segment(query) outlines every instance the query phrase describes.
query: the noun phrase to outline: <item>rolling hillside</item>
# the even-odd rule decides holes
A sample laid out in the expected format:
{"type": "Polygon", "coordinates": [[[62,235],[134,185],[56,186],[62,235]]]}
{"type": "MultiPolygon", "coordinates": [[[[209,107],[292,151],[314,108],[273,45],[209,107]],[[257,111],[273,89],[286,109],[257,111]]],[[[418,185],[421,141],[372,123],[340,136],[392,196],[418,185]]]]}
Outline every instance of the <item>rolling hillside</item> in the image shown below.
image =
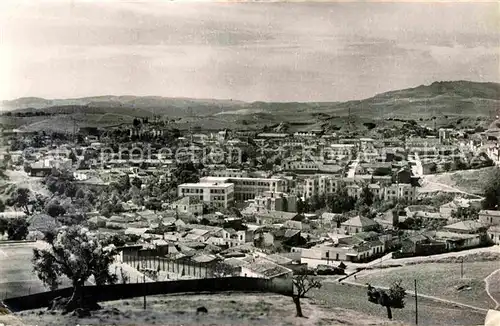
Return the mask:
{"type": "Polygon", "coordinates": [[[78,114],[90,116],[87,124],[102,127],[130,121],[135,117],[163,116],[184,126],[203,127],[205,121],[213,129],[222,128],[259,129],[265,126],[272,126],[284,122],[292,126],[292,130],[306,130],[314,128],[322,128],[336,130],[346,125],[348,114],[352,125],[356,129],[363,129],[363,123],[384,120],[386,125],[388,119],[413,119],[429,125],[436,123],[437,126],[456,125],[473,128],[479,125],[488,128],[500,113],[500,84],[463,81],[437,82],[408,89],[391,91],[362,100],[343,102],[278,103],[262,102],[245,103],[240,101],[179,98],[123,96],[101,96],[76,99],[60,99],[50,100],[38,98],[23,98],[11,101],[3,101],[1,105],[4,111],[9,111],[11,116],[1,115],[0,122],[5,127],[21,127],[31,129],[53,127],[56,122],[60,126],[66,124],[65,120],[72,120],[67,116],[78,114]],[[41,112],[51,116],[39,117],[18,117],[19,113],[33,115],[41,112]],[[102,115],[107,115],[102,120],[98,117],[102,115]]]}

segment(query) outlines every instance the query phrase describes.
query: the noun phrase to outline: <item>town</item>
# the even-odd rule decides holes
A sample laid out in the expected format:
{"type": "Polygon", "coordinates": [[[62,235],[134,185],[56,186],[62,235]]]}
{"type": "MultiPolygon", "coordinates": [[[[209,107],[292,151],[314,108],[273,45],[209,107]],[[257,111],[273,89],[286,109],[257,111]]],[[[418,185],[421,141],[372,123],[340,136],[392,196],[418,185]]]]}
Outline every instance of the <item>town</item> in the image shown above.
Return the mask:
{"type": "Polygon", "coordinates": [[[500,98],[498,5],[492,2],[432,1],[212,1],[157,0],[97,1],[0,1],[0,326],[153,325],[410,326],[500,326],[500,98]]]}
{"type": "Polygon", "coordinates": [[[341,134],[313,130],[294,133],[226,130],[208,132],[172,129],[166,121],[155,119],[136,119],[132,125],[101,129],[83,128],[69,134],[3,130],[3,159],[2,174],[4,179],[1,223],[4,240],[30,240],[38,242],[57,236],[56,228],[74,226],[97,232],[118,248],[112,270],[124,282],[159,281],[207,278],[216,275],[254,277],[269,279],[292,279],[296,274],[335,275],[357,279],[356,274],[365,269],[396,265],[401,258],[438,255],[500,245],[500,216],[498,204],[500,154],[497,139],[484,131],[439,129],[418,125],[414,120],[404,124],[407,133],[398,138],[346,138],[341,134]],[[492,175],[483,196],[425,182],[425,176],[442,172],[491,169],[492,175]]]}

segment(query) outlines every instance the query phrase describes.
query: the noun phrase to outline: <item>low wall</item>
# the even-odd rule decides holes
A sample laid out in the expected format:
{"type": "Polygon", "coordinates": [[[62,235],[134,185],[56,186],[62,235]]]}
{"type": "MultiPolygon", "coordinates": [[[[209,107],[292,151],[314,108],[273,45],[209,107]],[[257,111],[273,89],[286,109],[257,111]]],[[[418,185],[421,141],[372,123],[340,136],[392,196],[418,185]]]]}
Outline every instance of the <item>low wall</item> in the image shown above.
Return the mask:
{"type": "MultiPolygon", "coordinates": [[[[137,297],[147,295],[153,295],[179,293],[224,292],[266,292],[280,294],[290,296],[293,294],[293,284],[291,279],[267,279],[243,277],[228,277],[224,278],[211,278],[188,280],[156,282],[144,283],[119,284],[99,286],[85,286],[83,294],[92,296],[97,302],[108,301],[137,297]]],[[[46,292],[25,296],[7,299],[2,302],[13,311],[20,311],[47,307],[52,299],[60,296],[69,297],[72,292],[71,288],[58,289],[60,290],[46,292]]]]}

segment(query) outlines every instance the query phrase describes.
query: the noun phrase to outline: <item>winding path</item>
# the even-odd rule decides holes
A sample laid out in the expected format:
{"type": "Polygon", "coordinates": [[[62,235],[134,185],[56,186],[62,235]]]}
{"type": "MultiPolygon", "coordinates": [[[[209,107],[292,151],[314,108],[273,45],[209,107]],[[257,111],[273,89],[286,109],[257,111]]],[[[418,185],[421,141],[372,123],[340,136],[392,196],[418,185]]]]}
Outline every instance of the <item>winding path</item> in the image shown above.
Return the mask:
{"type": "Polygon", "coordinates": [[[485,284],[485,288],[488,295],[495,303],[495,311],[496,309],[497,311],[500,306],[500,269],[497,270],[493,272],[484,279],[485,284]]]}

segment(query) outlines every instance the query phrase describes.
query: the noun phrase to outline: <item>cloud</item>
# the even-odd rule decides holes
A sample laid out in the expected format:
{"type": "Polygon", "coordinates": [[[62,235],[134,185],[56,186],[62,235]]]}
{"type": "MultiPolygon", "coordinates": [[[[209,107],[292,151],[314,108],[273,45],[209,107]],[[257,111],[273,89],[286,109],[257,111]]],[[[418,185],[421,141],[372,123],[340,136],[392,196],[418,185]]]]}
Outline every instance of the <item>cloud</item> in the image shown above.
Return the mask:
{"type": "Polygon", "coordinates": [[[491,18],[492,4],[419,4],[273,3],[269,4],[213,3],[137,3],[101,1],[67,5],[52,3],[20,5],[3,12],[0,21],[2,36],[0,69],[7,72],[3,78],[9,89],[1,89],[0,97],[9,98],[23,96],[66,97],[105,94],[125,94],[231,98],[247,100],[268,100],[295,101],[299,100],[332,101],[367,97],[382,91],[413,86],[442,79],[498,80],[498,33],[491,18]]]}

